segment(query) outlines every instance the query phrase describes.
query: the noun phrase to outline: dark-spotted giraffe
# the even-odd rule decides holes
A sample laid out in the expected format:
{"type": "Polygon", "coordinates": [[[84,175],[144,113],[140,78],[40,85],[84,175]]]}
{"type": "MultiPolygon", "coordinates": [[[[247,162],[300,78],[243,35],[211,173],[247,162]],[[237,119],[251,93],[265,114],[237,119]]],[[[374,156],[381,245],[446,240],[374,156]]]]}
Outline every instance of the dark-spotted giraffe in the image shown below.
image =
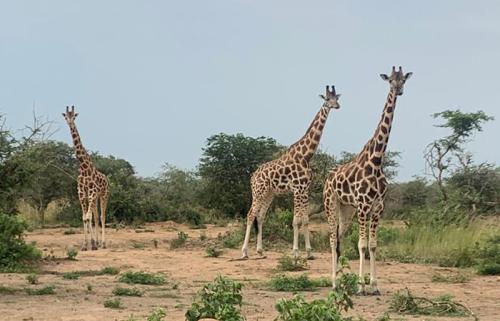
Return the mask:
{"type": "Polygon", "coordinates": [[[91,249],[95,250],[99,244],[98,237],[99,215],[97,207],[99,201],[101,214],[100,215],[101,231],[102,235],[100,244],[102,248],[106,248],[105,235],[106,209],[109,196],[109,186],[107,178],[104,174],[98,171],[92,163],[89,155],[86,151],[81,142],[80,136],[75,124],[75,119],[78,115],[75,110],[73,105],[70,110],[66,106],[66,112],[62,114],[69,126],[73,140],[76,157],[79,163],[79,174],[77,180],[77,188],[79,199],[83,213],[82,217],[84,226],[84,242],[81,250],[88,250],[88,236],[90,236],[91,249]],[[92,217],[94,217],[95,225],[95,231],[92,225],[92,217]]]}
{"type": "Polygon", "coordinates": [[[275,195],[292,192],[294,199],[294,210],[293,227],[294,231],[293,252],[294,256],[298,256],[299,222],[303,225],[307,256],[312,258],[308,227],[308,201],[312,175],[310,165],[310,161],[318,147],[327,118],[331,109],[336,109],[340,107],[338,101],[340,95],[336,93],[333,85],[331,91],[327,85],[325,95],[320,95],[324,102],[305,134],[301,139],[289,147],[287,151],[277,159],[263,164],[251,175],[252,204],[248,214],[246,232],[242,252],[242,258],[248,258],[248,246],[252,223],[256,218],[258,227],[257,244],[257,251],[262,257],[263,253],[262,240],[262,230],[266,213],[275,195]]]}
{"type": "MultiPolygon", "coordinates": [[[[339,243],[353,219],[354,215],[357,211],[359,226],[359,239],[358,244],[360,260],[359,274],[362,281],[364,276],[364,264],[365,252],[368,244],[366,232],[369,220],[371,220],[369,238],[370,268],[370,286],[374,294],[380,294],[377,287],[376,268],[377,228],[384,209],[384,200],[387,189],[387,181],[382,168],[382,163],[388,142],[396,104],[397,97],[403,94],[404,83],[413,73],[404,74],[400,66],[397,72],[394,66],[390,76],[381,73],[382,79],[389,82],[390,88],[381,119],[373,136],[366,144],[360,153],[350,162],[333,169],[326,180],[323,193],[325,210],[330,228],[330,239],[332,255],[332,281],[334,287],[336,275],[339,250],[339,243]]],[[[360,292],[365,293],[364,283],[362,282],[360,292]]]]}

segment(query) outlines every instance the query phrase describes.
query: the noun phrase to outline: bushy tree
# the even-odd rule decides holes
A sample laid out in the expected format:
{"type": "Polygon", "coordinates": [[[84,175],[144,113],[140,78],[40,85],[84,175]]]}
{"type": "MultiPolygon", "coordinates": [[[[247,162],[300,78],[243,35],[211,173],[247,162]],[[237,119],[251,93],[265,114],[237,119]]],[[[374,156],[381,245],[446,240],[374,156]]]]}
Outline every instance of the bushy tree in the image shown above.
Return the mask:
{"type": "Polygon", "coordinates": [[[442,138],[436,140],[429,144],[426,149],[424,155],[429,173],[435,180],[441,192],[443,201],[448,201],[448,192],[445,185],[446,176],[453,170],[453,166],[456,161],[456,156],[464,153],[463,146],[466,142],[470,141],[471,136],[477,132],[481,132],[483,124],[494,119],[493,117],[489,116],[482,111],[467,113],[462,112],[459,110],[445,110],[445,111],[433,114],[433,118],[440,118],[445,122],[435,126],[451,130],[451,134],[442,138]]]}
{"type": "Polygon", "coordinates": [[[228,216],[245,216],[251,204],[250,178],[252,173],[264,162],[272,159],[281,149],[274,139],[263,137],[251,138],[241,134],[231,135],[221,133],[208,138],[206,146],[203,151],[199,166],[199,174],[202,180],[202,187],[200,198],[204,207],[216,209],[228,216]]]}

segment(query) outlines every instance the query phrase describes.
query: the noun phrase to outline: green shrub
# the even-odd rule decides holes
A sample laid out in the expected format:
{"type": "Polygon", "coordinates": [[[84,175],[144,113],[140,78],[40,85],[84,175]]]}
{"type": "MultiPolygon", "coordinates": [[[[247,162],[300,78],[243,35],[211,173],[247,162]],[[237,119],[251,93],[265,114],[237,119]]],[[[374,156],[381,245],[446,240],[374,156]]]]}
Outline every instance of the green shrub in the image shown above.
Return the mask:
{"type": "Polygon", "coordinates": [[[223,252],[222,250],[217,248],[213,246],[208,246],[206,250],[206,256],[209,257],[214,257],[214,258],[218,257],[223,254],[223,252]]]}
{"type": "Polygon", "coordinates": [[[83,274],[78,271],[74,271],[70,272],[67,272],[62,274],[63,279],[70,280],[75,280],[79,279],[82,275],[83,274]]]}
{"type": "Polygon", "coordinates": [[[477,268],[478,274],[483,275],[500,275],[500,264],[496,263],[481,263],[477,268]]]}
{"type": "Polygon", "coordinates": [[[308,266],[306,258],[298,257],[295,258],[287,255],[284,255],[278,259],[278,263],[277,270],[282,271],[302,271],[307,270],[308,266]]]}
{"type": "Polygon", "coordinates": [[[449,275],[444,275],[437,273],[433,275],[431,280],[432,282],[445,283],[465,283],[469,281],[471,276],[463,272],[458,272],[460,273],[456,273],[449,275]]]}
{"type": "Polygon", "coordinates": [[[497,235],[493,235],[487,238],[482,246],[478,246],[477,254],[478,256],[478,260],[477,270],[479,274],[484,275],[500,275],[500,236],[498,233],[497,235]]]}
{"type": "Polygon", "coordinates": [[[166,281],[164,276],[159,274],[152,274],[144,272],[132,272],[130,271],[125,273],[120,276],[119,281],[129,284],[133,284],[154,285],[163,285],[166,281]]]}
{"type": "Polygon", "coordinates": [[[23,221],[16,217],[0,213],[0,271],[17,271],[26,269],[30,265],[34,263],[41,258],[41,252],[32,245],[26,244],[23,238],[24,232],[28,225],[23,221]]]}
{"type": "Polygon", "coordinates": [[[143,294],[143,292],[136,288],[127,288],[117,287],[113,289],[112,293],[117,296],[130,296],[141,297],[143,294]]]}
{"type": "Polygon", "coordinates": [[[234,249],[239,247],[242,246],[244,238],[244,233],[245,233],[241,228],[237,230],[232,231],[228,231],[223,235],[218,238],[222,242],[222,246],[225,248],[229,248],[234,249]]]}
{"type": "Polygon", "coordinates": [[[28,295],[51,295],[55,294],[55,287],[53,286],[45,286],[45,287],[38,289],[36,289],[26,288],[25,291],[28,295]]]}
{"type": "Polygon", "coordinates": [[[188,234],[181,231],[180,231],[177,236],[177,238],[176,238],[171,241],[170,242],[170,248],[172,249],[176,249],[184,246],[186,242],[189,237],[188,234]]]}
{"type": "Polygon", "coordinates": [[[75,260],[77,255],[78,255],[78,250],[76,248],[72,247],[68,248],[66,252],[67,256],[68,259],[71,260],[75,260]]]}
{"type": "Polygon", "coordinates": [[[29,284],[33,284],[33,285],[38,283],[38,275],[34,273],[33,273],[26,275],[26,279],[29,284]]]}
{"type": "MultiPolygon", "coordinates": [[[[308,303],[301,294],[296,295],[291,299],[282,299],[278,301],[275,307],[279,314],[275,321],[352,321],[352,318],[342,316],[341,311],[347,311],[354,306],[351,297],[357,290],[357,285],[358,279],[356,275],[351,273],[346,273],[336,280],[336,290],[329,292],[327,299],[318,299],[308,303]]],[[[342,269],[345,269],[347,260],[341,258],[342,269]]]]}
{"type": "Polygon", "coordinates": [[[123,308],[121,300],[118,298],[114,298],[116,299],[108,299],[103,302],[104,307],[114,309],[119,309],[123,308]]]}
{"type": "Polygon", "coordinates": [[[296,292],[301,291],[312,291],[320,287],[327,287],[332,285],[330,280],[324,278],[315,280],[310,278],[305,274],[298,276],[288,276],[284,274],[280,274],[271,278],[269,282],[269,287],[274,291],[296,292]]]}
{"type": "Polygon", "coordinates": [[[115,275],[119,274],[120,271],[119,268],[108,266],[110,267],[104,267],[104,268],[100,270],[100,274],[105,275],[115,275]]]}
{"type": "Polygon", "coordinates": [[[203,318],[213,318],[218,320],[233,321],[242,321],[245,319],[241,314],[242,296],[241,294],[242,284],[231,280],[222,276],[218,276],[212,283],[206,283],[197,295],[197,299],[191,306],[185,315],[187,321],[196,321],[203,318]]]}
{"type": "Polygon", "coordinates": [[[66,230],[62,233],[65,235],[71,235],[76,234],[76,230],[72,228],[66,230]]]}
{"type": "Polygon", "coordinates": [[[151,312],[151,314],[147,317],[147,321],[163,321],[166,316],[166,312],[162,309],[158,309],[151,312]]]}

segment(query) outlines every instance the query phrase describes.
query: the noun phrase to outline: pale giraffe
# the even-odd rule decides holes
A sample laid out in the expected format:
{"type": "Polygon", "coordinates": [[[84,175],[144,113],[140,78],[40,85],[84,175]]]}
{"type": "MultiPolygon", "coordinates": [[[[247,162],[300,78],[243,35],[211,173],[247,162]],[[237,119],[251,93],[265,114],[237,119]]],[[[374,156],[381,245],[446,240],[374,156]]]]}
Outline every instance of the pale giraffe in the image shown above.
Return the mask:
{"type": "Polygon", "coordinates": [[[73,140],[76,157],[79,163],[79,174],[77,180],[77,187],[78,195],[83,214],[82,215],[84,227],[84,242],[81,249],[84,251],[88,249],[88,236],[90,236],[91,249],[95,250],[99,244],[98,236],[99,214],[97,206],[100,205],[101,240],[100,244],[102,248],[106,248],[105,235],[106,209],[109,196],[109,185],[107,177],[102,173],[97,170],[93,164],[89,155],[83,146],[77,129],[75,123],[75,119],[78,115],[75,110],[73,105],[70,110],[66,106],[66,112],[62,114],[69,126],[73,140]],[[95,225],[95,231],[92,225],[92,217],[94,217],[95,225]]]}
{"type": "MultiPolygon", "coordinates": [[[[333,169],[326,180],[323,193],[325,210],[330,230],[330,239],[332,255],[332,280],[334,288],[337,269],[338,256],[340,255],[340,242],[353,219],[354,214],[358,212],[359,232],[358,246],[360,259],[359,272],[360,279],[364,280],[364,261],[367,244],[366,231],[369,219],[371,221],[370,228],[369,248],[370,258],[370,286],[374,294],[380,294],[377,285],[376,268],[377,228],[384,209],[384,200],[387,189],[387,181],[381,166],[389,138],[397,96],[402,95],[405,82],[413,73],[404,74],[400,66],[397,72],[394,66],[390,75],[381,74],[382,79],[389,82],[390,88],[381,119],[373,136],[367,143],[359,154],[350,162],[333,169]]],[[[360,292],[364,294],[365,290],[364,282],[362,281],[360,292]]]]}
{"type": "Polygon", "coordinates": [[[298,254],[299,222],[303,226],[306,248],[308,258],[312,258],[312,253],[309,236],[308,223],[308,200],[312,174],[310,166],[310,161],[318,147],[327,118],[331,109],[336,109],[340,107],[338,101],[340,95],[336,93],[333,85],[331,90],[326,86],[326,95],[320,95],[324,102],[305,134],[301,139],[289,147],[287,151],[277,159],[263,164],[251,175],[252,204],[248,214],[246,232],[242,252],[242,258],[248,258],[248,246],[252,223],[256,218],[258,231],[257,240],[257,252],[263,257],[262,236],[262,229],[267,211],[275,195],[292,192],[294,199],[294,209],[293,228],[294,232],[293,249],[293,254],[296,258],[298,254]]]}

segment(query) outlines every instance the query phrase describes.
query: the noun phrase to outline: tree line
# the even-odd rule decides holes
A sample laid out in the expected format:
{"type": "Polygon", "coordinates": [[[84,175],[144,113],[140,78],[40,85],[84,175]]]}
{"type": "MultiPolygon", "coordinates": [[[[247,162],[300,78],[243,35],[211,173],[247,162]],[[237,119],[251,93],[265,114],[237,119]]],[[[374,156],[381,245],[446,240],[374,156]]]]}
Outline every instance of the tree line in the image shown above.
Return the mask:
{"type": "MultiPolygon", "coordinates": [[[[123,159],[92,152],[92,159],[96,167],[109,177],[112,192],[109,205],[109,221],[126,223],[170,220],[197,224],[217,218],[244,218],[251,204],[250,177],[259,165],[280,155],[287,149],[271,137],[249,137],[242,134],[231,134],[219,133],[208,138],[198,165],[195,170],[185,170],[166,163],[158,176],[145,178],[138,176],[132,164],[123,159]]],[[[464,148],[475,133],[481,131],[484,123],[494,119],[481,111],[473,113],[465,113],[458,110],[448,110],[432,116],[441,121],[437,126],[446,128],[450,134],[430,142],[424,153],[428,173],[427,177],[416,177],[410,181],[402,183],[391,182],[387,202],[386,217],[408,218],[414,216],[432,216],[433,220],[459,220],[484,215],[498,215],[500,188],[500,170],[495,164],[474,162],[472,155],[464,148]],[[427,209],[426,214],[422,215],[422,209],[427,209]]],[[[50,203],[57,202],[59,210],[56,218],[62,222],[78,224],[81,220],[81,211],[76,192],[76,178],[78,174],[78,165],[71,145],[50,139],[50,122],[42,122],[36,117],[33,125],[26,128],[25,135],[18,135],[7,129],[5,117],[0,115],[0,213],[15,214],[19,211],[19,201],[25,201],[37,211],[40,225],[45,223],[44,215],[50,203]]],[[[335,156],[319,150],[312,159],[313,181],[311,189],[312,212],[321,212],[323,184],[331,168],[351,160],[356,155],[347,151],[335,156]]],[[[387,152],[384,161],[384,170],[389,180],[396,177],[401,156],[398,151],[387,152]]],[[[273,207],[292,208],[291,197],[282,196],[274,201],[273,207]]]]}

